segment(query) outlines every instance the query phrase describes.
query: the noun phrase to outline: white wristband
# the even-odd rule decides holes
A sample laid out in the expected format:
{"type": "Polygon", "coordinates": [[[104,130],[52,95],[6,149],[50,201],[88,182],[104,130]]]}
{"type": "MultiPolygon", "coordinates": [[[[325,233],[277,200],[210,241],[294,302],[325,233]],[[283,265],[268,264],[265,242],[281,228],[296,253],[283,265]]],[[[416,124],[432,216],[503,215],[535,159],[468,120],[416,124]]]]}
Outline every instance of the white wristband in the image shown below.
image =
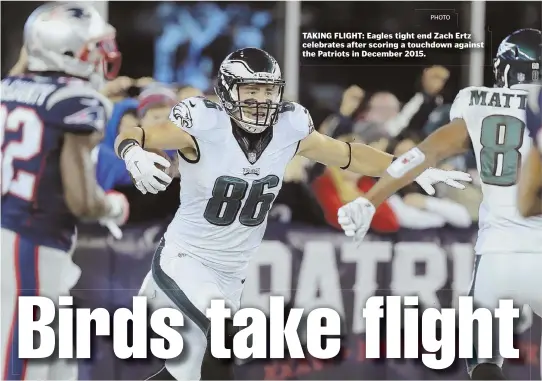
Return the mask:
{"type": "Polygon", "coordinates": [[[410,150],[397,158],[393,162],[387,169],[387,171],[392,177],[397,178],[401,178],[408,172],[424,162],[425,156],[423,152],[419,148],[415,147],[410,150]]]}

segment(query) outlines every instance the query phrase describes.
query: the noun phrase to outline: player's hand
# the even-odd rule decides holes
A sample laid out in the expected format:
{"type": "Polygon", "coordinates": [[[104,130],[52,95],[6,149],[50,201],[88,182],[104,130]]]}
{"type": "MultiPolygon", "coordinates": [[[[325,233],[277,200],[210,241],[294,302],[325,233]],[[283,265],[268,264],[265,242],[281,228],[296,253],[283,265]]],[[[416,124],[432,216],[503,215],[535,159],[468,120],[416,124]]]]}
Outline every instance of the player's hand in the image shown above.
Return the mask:
{"type": "Polygon", "coordinates": [[[128,219],[130,209],[128,200],[122,193],[114,191],[109,191],[106,195],[106,202],[108,203],[110,211],[108,215],[99,220],[99,224],[106,227],[116,239],[122,239],[122,232],[119,227],[125,224],[128,219]]]}
{"type": "Polygon", "coordinates": [[[162,170],[170,167],[170,163],[166,158],[154,153],[146,151],[138,145],[134,145],[124,154],[124,159],[127,169],[130,173],[138,190],[144,194],[148,192],[155,194],[166,189],[173,179],[162,170]],[[163,167],[163,169],[158,168],[156,165],[163,167]]]}
{"type": "Polygon", "coordinates": [[[365,236],[369,229],[371,222],[376,210],[373,204],[362,196],[343,206],[338,210],[338,222],[344,231],[346,236],[353,237],[356,242],[361,242],[365,236]]]}
{"type": "Polygon", "coordinates": [[[472,181],[470,174],[464,172],[458,171],[447,171],[435,168],[429,168],[419,176],[415,180],[423,189],[427,194],[431,195],[435,195],[435,189],[432,185],[440,182],[444,183],[454,188],[461,189],[465,189],[465,185],[460,183],[459,181],[468,182],[472,181]]]}

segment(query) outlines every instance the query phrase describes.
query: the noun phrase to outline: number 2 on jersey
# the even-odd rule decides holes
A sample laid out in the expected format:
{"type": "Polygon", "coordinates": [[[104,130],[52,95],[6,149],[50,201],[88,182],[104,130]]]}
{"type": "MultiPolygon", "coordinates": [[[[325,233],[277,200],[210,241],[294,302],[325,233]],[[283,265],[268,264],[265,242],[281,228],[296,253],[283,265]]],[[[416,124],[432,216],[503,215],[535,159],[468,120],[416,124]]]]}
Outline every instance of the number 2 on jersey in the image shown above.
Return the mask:
{"type": "Polygon", "coordinates": [[[26,161],[30,160],[40,153],[44,130],[43,123],[35,111],[29,108],[23,107],[18,107],[9,113],[5,106],[0,106],[0,123],[3,136],[1,138],[3,147],[2,152],[2,196],[9,192],[17,197],[27,201],[31,201],[33,196],[36,180],[36,175],[23,170],[15,171],[13,163],[14,160],[26,161]],[[20,139],[7,142],[4,147],[5,134],[11,132],[15,133],[21,130],[21,135],[20,139]]]}
{"type": "Polygon", "coordinates": [[[506,187],[516,185],[518,178],[518,172],[521,162],[521,154],[519,151],[523,143],[525,124],[522,120],[512,116],[506,115],[492,115],[483,119],[481,127],[481,131],[480,142],[482,146],[480,154],[480,177],[483,183],[490,185],[501,186],[506,187]]]}
{"type": "Polygon", "coordinates": [[[245,198],[249,185],[245,180],[229,176],[222,176],[217,179],[213,188],[211,199],[208,202],[204,213],[204,217],[210,224],[221,226],[227,226],[232,224],[239,213],[239,221],[242,225],[252,227],[257,226],[264,222],[268,212],[276,196],[272,193],[264,193],[264,185],[269,189],[278,186],[280,181],[278,177],[274,175],[269,175],[262,179],[256,180],[252,183],[246,202],[241,210],[242,200],[245,198]],[[257,213],[258,205],[260,207],[257,213]]]}

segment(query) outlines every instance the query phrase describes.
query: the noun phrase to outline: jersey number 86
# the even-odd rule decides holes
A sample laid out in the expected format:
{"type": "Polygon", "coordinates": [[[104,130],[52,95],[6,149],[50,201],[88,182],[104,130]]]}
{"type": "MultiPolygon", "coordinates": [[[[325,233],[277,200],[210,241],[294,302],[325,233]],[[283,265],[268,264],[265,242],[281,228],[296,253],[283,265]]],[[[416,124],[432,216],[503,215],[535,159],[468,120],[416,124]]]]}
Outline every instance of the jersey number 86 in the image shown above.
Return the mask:
{"type": "Polygon", "coordinates": [[[204,213],[204,217],[209,223],[219,226],[227,226],[232,224],[239,214],[239,221],[242,225],[250,227],[258,226],[264,222],[276,196],[272,193],[264,193],[264,187],[267,186],[267,189],[274,188],[279,185],[280,179],[275,175],[269,175],[264,178],[253,182],[243,207],[242,202],[246,195],[249,185],[245,180],[230,176],[221,176],[215,182],[212,193],[212,196],[208,202],[204,213]]]}

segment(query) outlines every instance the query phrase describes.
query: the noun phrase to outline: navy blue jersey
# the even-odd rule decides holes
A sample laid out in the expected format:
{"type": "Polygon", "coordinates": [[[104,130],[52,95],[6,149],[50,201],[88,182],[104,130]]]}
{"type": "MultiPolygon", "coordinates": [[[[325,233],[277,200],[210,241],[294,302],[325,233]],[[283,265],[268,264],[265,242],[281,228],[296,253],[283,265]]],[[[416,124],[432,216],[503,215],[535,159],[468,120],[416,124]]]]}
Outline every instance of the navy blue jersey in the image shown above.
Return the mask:
{"type": "Polygon", "coordinates": [[[65,205],[60,166],[60,157],[65,133],[88,134],[103,130],[110,108],[109,101],[93,89],[85,81],[59,76],[39,76],[34,74],[20,77],[9,77],[3,80],[1,86],[1,96],[0,119],[2,126],[2,196],[1,223],[2,227],[11,230],[40,245],[66,250],[71,247],[75,231],[76,219],[65,205]]]}
{"type": "Polygon", "coordinates": [[[535,145],[536,144],[538,148],[542,153],[542,87],[538,87],[531,90],[529,94],[527,105],[526,118],[527,127],[530,135],[533,139],[535,145]]]}

